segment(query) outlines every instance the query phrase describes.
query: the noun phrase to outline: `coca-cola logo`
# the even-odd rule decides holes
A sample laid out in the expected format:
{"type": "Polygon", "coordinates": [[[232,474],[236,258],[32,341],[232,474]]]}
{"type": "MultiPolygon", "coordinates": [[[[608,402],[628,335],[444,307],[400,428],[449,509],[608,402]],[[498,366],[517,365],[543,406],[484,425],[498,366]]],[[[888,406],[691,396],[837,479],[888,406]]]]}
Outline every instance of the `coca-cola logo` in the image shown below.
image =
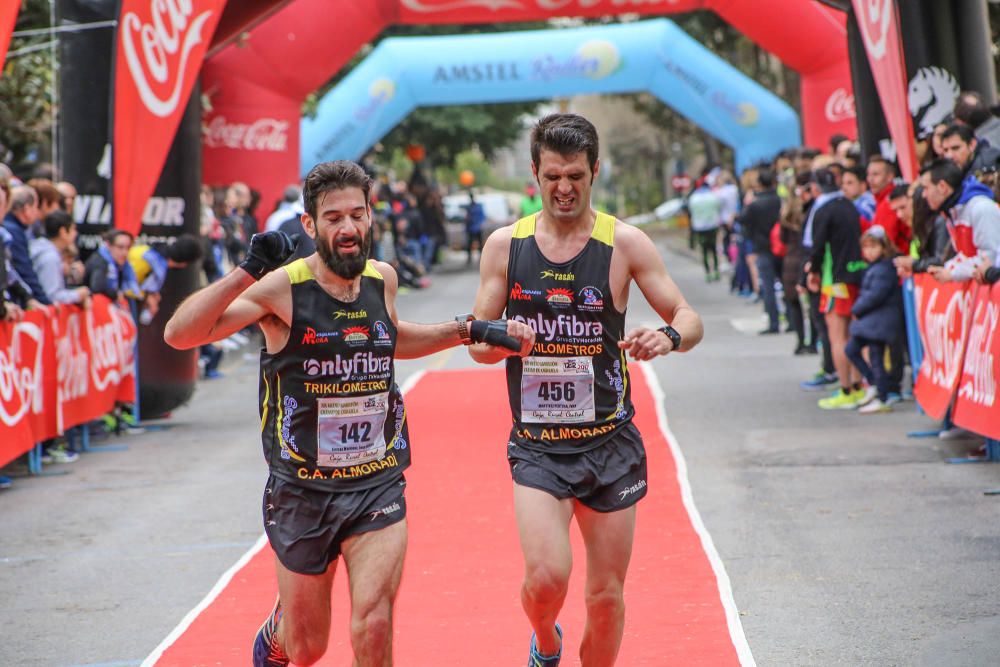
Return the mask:
{"type": "Polygon", "coordinates": [[[130,316],[118,308],[108,307],[109,322],[96,323],[93,309],[87,312],[86,320],[91,344],[92,360],[90,367],[92,380],[96,389],[101,392],[111,385],[118,385],[124,377],[133,373],[134,347],[136,328],[130,316]]]}
{"type": "Polygon", "coordinates": [[[870,58],[874,60],[880,60],[886,53],[889,32],[893,15],[894,0],[854,0],[859,28],[870,58]]]}
{"type": "Polygon", "coordinates": [[[229,123],[225,116],[219,115],[203,126],[203,143],[206,147],[213,148],[225,147],[231,149],[282,152],[287,149],[289,122],[271,118],[262,118],[250,123],[229,123]]]}
{"type": "Polygon", "coordinates": [[[853,94],[849,93],[846,89],[841,87],[833,91],[829,97],[825,105],[825,116],[829,122],[838,122],[852,119],[856,117],[855,100],[853,94]]]}
{"type": "Polygon", "coordinates": [[[963,372],[963,381],[959,391],[959,396],[985,408],[992,408],[995,404],[997,385],[997,379],[995,375],[994,339],[1000,320],[1000,305],[989,300],[987,288],[987,297],[978,300],[970,329],[963,372]]]}
{"type": "Polygon", "coordinates": [[[9,347],[0,348],[0,420],[8,427],[15,427],[30,410],[36,413],[41,412],[43,398],[40,385],[42,377],[43,330],[40,326],[31,322],[20,322],[13,327],[9,347]]]}
{"type": "Polygon", "coordinates": [[[89,375],[90,357],[82,338],[79,312],[70,312],[60,327],[60,317],[53,321],[55,331],[58,391],[59,404],[86,396],[89,390],[89,375]]]}
{"type": "MultiPolygon", "coordinates": [[[[954,291],[943,306],[937,305],[942,291],[933,286],[923,308],[923,322],[922,333],[926,354],[925,361],[919,372],[936,386],[952,389],[961,369],[962,352],[964,347],[966,326],[970,315],[970,295],[960,288],[954,291]]],[[[922,293],[917,293],[918,302],[922,302],[922,293]]]]}
{"type": "Polygon", "coordinates": [[[202,29],[214,12],[204,11],[192,20],[195,9],[193,0],[149,0],[150,21],[146,23],[134,12],[126,12],[121,19],[121,43],[126,63],[142,102],[151,113],[159,117],[168,117],[174,114],[178,107],[192,51],[203,42],[202,29]]]}

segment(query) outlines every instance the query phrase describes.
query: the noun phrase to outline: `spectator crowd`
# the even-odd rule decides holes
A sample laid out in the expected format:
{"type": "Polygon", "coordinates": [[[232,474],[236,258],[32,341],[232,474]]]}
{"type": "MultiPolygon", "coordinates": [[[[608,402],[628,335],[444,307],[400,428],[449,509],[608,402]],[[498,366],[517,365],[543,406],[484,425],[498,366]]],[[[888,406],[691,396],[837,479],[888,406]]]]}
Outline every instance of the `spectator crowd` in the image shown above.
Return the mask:
{"type": "Polygon", "coordinates": [[[843,135],[832,136],[827,153],[811,148],[789,150],[742,173],[739,187],[729,172],[718,168],[706,168],[685,201],[691,229],[691,247],[699,246],[707,282],[720,280],[718,253],[723,253],[732,265],[730,291],[763,306],[761,335],[795,333],[794,355],[819,355],[816,375],[800,383],[805,390],[833,390],[816,403],[821,410],[857,410],[864,414],[884,413],[913,393],[905,383],[908,354],[901,282],[917,273],[929,273],[939,281],[996,282],[1000,276],[1000,209],[997,204],[1000,193],[1000,121],[977,93],[964,91],[957,99],[952,114],[916,143],[921,169],[915,183],[901,181],[894,164],[877,153],[862,161],[860,146],[843,135]]]}

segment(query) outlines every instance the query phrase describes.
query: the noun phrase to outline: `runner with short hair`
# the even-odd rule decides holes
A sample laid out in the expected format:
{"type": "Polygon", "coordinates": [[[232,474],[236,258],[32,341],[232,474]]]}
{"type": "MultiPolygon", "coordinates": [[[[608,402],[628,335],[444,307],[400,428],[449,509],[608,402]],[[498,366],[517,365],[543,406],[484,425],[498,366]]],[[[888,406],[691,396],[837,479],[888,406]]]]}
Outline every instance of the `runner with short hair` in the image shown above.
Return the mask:
{"type": "Polygon", "coordinates": [[[372,239],[369,175],[351,161],[322,162],[311,170],[305,181],[303,228],[316,243],[316,253],[283,266],[295,251],[294,240],[278,230],[254,235],[241,267],[186,299],[167,324],[164,339],[175,348],[191,348],[222,339],[256,322],[266,337],[260,364],[260,402],[262,443],[270,471],[263,499],[265,530],[276,555],[279,599],[253,641],[254,667],[312,665],[326,652],[331,614],[330,594],[338,557],[343,555],[348,574],[351,600],[351,638],[356,666],[383,666],[392,664],[392,608],[400,580],[407,539],[404,471],[410,463],[410,444],[402,395],[395,382],[394,358],[415,358],[471,341],[501,343],[518,350],[485,348],[498,357],[529,352],[534,337],[529,327],[518,322],[470,322],[471,315],[431,326],[398,321],[395,309],[397,276],[389,265],[367,259],[372,239]]]}
{"type": "MultiPolygon", "coordinates": [[[[514,484],[514,505],[526,569],[520,598],[533,630],[528,665],[539,667],[558,665],[562,652],[562,629],[556,622],[566,594],[572,562],[568,525],[575,516],[587,548],[586,621],[580,652],[583,665],[611,665],[618,652],[624,628],[623,586],[632,548],[637,503],[646,493],[646,458],[640,434],[634,425],[626,351],[639,362],[694,347],[703,336],[702,322],[672,281],[654,244],[644,233],[590,207],[591,187],[599,169],[597,130],[588,120],[575,114],[553,114],[538,121],[531,136],[532,170],[542,192],[543,209],[493,233],[484,246],[475,312],[478,317],[498,317],[505,311],[509,319],[527,323],[537,334],[530,356],[507,360],[507,381],[513,420],[507,451],[514,484]],[[625,310],[632,281],[667,325],[656,330],[641,326],[625,331],[625,310]]],[[[495,363],[503,358],[499,351],[476,345],[469,350],[480,363],[495,363]]]]}

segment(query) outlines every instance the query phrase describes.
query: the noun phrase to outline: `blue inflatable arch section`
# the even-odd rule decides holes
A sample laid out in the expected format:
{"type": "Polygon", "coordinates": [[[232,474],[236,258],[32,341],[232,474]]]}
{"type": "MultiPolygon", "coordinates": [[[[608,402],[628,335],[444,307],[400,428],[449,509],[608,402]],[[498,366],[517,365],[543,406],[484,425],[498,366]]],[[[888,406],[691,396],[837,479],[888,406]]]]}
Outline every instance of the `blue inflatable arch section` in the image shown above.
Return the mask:
{"type": "Polygon", "coordinates": [[[786,103],[699,44],[669,20],[661,19],[626,24],[570,29],[433,37],[387,38],[339,84],[321,99],[315,119],[303,119],[301,130],[301,168],[304,175],[315,163],[335,159],[357,159],[417,107],[541,100],[580,94],[621,93],[648,91],[734,150],[737,169],[742,169],[759,160],[772,158],[779,150],[801,144],[799,116],[786,103]]]}

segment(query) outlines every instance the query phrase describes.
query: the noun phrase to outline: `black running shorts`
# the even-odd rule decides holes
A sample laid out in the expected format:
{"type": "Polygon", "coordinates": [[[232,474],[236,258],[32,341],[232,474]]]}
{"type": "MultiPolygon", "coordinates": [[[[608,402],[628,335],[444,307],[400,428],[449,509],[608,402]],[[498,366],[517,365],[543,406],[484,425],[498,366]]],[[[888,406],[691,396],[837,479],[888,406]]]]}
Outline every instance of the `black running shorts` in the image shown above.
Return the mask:
{"type": "Polygon", "coordinates": [[[634,505],[647,493],[647,462],[641,435],[632,423],[621,427],[614,436],[598,447],[575,454],[554,454],[526,448],[513,442],[508,442],[508,460],[514,482],[521,485],[542,490],[559,499],[574,498],[595,511],[606,512],[618,511],[634,505]]]}
{"type": "Polygon", "coordinates": [[[333,493],[308,489],[278,478],[271,474],[268,479],[263,498],[263,516],[267,537],[280,562],[289,570],[302,574],[316,575],[324,573],[330,563],[339,557],[343,541],[351,536],[384,528],[405,518],[406,508],[404,493],[405,479],[400,475],[378,486],[358,491],[333,493]]]}

